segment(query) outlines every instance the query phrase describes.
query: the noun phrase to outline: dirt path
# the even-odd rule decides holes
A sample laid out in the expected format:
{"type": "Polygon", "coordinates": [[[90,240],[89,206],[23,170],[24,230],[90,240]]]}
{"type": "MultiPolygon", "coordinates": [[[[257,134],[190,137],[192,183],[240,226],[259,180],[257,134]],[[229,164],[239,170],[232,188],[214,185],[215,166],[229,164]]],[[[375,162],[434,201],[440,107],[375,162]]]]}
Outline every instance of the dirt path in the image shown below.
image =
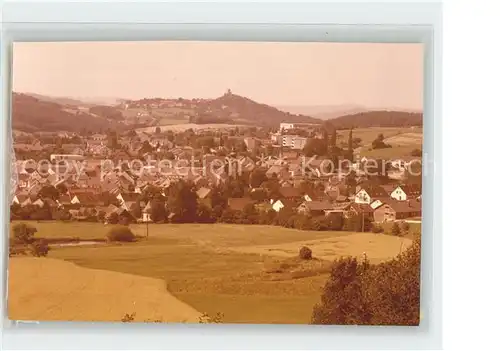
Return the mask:
{"type": "Polygon", "coordinates": [[[166,290],[165,284],[162,280],[109,271],[83,268],[72,263],[57,259],[20,257],[10,259],[8,277],[8,318],[15,320],[58,320],[81,321],[119,321],[127,314],[135,313],[135,320],[137,321],[190,322],[198,323],[201,314],[193,308],[177,299],[166,290]]]}

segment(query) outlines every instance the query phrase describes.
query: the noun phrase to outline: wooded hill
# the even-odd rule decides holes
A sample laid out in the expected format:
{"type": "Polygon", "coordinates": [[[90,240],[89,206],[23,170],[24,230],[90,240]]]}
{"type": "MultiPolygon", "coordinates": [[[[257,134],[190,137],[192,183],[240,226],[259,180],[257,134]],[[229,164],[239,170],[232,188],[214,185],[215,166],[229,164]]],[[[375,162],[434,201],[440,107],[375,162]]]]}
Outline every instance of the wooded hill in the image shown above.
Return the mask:
{"type": "Polygon", "coordinates": [[[92,132],[103,132],[109,129],[117,130],[124,127],[118,122],[104,117],[94,116],[84,112],[72,113],[65,110],[65,106],[54,102],[41,100],[27,94],[12,93],[12,125],[13,129],[29,132],[44,131],[57,131],[80,132],[85,129],[92,132]]]}
{"type": "Polygon", "coordinates": [[[371,111],[369,112],[364,112],[340,117],[326,121],[324,124],[331,128],[342,129],[376,127],[399,127],[422,126],[423,122],[423,117],[422,113],[405,112],[397,111],[371,111]]]}

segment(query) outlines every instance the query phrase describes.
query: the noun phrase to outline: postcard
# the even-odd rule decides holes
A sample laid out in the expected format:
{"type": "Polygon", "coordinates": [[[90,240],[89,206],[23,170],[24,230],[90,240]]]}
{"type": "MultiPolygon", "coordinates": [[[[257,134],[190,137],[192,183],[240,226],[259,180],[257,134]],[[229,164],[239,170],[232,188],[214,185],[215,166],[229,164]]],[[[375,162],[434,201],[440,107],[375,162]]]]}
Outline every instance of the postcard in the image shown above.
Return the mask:
{"type": "Polygon", "coordinates": [[[420,325],[420,285],[423,149],[424,45],[413,43],[325,43],[160,41],[154,42],[88,42],[16,42],[13,47],[11,115],[14,153],[9,245],[8,316],[10,320],[178,323],[323,324],[338,325],[420,325]]]}

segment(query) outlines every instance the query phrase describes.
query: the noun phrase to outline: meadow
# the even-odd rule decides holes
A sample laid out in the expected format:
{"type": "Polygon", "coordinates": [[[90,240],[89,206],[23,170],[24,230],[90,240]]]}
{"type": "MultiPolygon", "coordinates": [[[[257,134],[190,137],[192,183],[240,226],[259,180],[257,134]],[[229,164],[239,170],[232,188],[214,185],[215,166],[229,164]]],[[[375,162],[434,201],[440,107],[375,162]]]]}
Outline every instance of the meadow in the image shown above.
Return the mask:
{"type": "MultiPolygon", "coordinates": [[[[337,232],[302,231],[274,226],[210,224],[149,224],[147,232],[145,223],[130,226],[136,235],[145,236],[139,242],[126,244],[100,244],[75,247],[54,247],[49,253],[49,257],[69,261],[81,267],[124,273],[163,280],[170,294],[198,311],[212,316],[222,312],[224,323],[309,323],[313,306],[318,302],[323,287],[328,277],[329,263],[332,258],[347,255],[362,256],[364,251],[375,263],[392,258],[412,242],[408,240],[381,234],[337,232]],[[302,261],[295,258],[302,245],[310,246],[316,260],[302,261]]],[[[85,240],[102,239],[110,227],[95,223],[71,222],[31,222],[38,230],[36,236],[49,238],[68,237],[78,237],[85,240]]]]}
{"type": "MultiPolygon", "coordinates": [[[[391,159],[397,157],[410,156],[412,150],[417,149],[422,149],[422,139],[423,133],[421,127],[372,127],[370,128],[361,128],[353,130],[353,138],[361,138],[361,146],[354,151],[362,157],[365,156],[367,157],[391,159]],[[376,139],[379,134],[383,134],[385,138],[384,142],[392,146],[392,148],[372,150],[371,143],[376,139]]],[[[340,143],[347,143],[349,131],[347,130],[337,131],[337,138],[340,143]]]]}

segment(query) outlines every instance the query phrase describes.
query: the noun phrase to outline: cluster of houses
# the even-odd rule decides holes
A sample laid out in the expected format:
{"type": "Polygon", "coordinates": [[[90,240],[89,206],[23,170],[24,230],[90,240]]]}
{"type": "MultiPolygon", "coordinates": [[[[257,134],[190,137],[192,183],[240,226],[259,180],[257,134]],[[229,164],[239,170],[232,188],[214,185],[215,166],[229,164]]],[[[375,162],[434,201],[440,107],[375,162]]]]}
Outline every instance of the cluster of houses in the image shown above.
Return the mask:
{"type": "MultiPolygon", "coordinates": [[[[366,160],[361,159],[351,166],[355,174],[355,186],[351,183],[347,184],[346,173],[327,173],[322,165],[324,159],[318,158],[307,159],[300,153],[300,147],[282,147],[279,156],[267,156],[256,159],[244,154],[232,153],[230,157],[218,156],[218,149],[211,149],[193,164],[192,159],[194,148],[176,146],[164,136],[152,134],[137,135],[129,137],[121,136],[120,143],[128,146],[128,152],[121,150],[111,150],[108,146],[108,137],[102,133],[81,137],[81,144],[61,144],[64,153],[51,155],[49,163],[31,165],[25,161],[17,160],[17,187],[12,203],[24,207],[30,205],[72,209],[72,217],[81,217],[87,209],[112,214],[126,215],[135,212],[135,219],[149,221],[148,203],[138,201],[150,186],[163,190],[179,180],[190,181],[195,185],[199,201],[207,203],[213,189],[245,174],[249,174],[257,169],[264,173],[266,179],[279,182],[279,196],[275,193],[271,196],[265,188],[248,186],[245,197],[228,200],[228,207],[239,212],[249,204],[279,212],[285,208],[315,216],[341,212],[346,216],[352,213],[360,214],[377,222],[417,219],[421,216],[421,186],[416,184],[406,184],[403,175],[408,163],[403,158],[392,161],[389,185],[373,185],[359,165],[366,160]],[[156,163],[138,164],[130,150],[138,150],[144,145],[144,141],[148,141],[152,149],[142,156],[168,150],[172,157],[167,164],[156,163]],[[64,190],[57,200],[53,200],[42,191],[46,186],[64,190]],[[322,189],[305,194],[300,185],[305,182],[313,183],[313,189],[322,189]],[[257,204],[253,193],[262,192],[257,204]]],[[[29,144],[14,143],[16,151],[20,149],[35,151],[52,147],[36,142],[29,144]]],[[[249,151],[257,149],[266,144],[255,137],[241,137],[249,151]]],[[[282,123],[279,133],[282,137],[288,137],[287,132],[298,127],[291,123],[282,123]]]]}
{"type": "Polygon", "coordinates": [[[421,188],[417,185],[394,184],[392,185],[376,186],[368,184],[362,184],[358,185],[354,196],[341,195],[343,185],[339,183],[335,185],[330,185],[324,193],[317,193],[305,194],[292,187],[285,187],[280,189],[280,196],[276,199],[270,199],[270,207],[277,212],[287,208],[295,210],[299,213],[314,216],[326,216],[333,213],[338,213],[346,217],[355,214],[375,222],[389,222],[407,220],[419,222],[421,217],[421,188]]]}
{"type": "MultiPolygon", "coordinates": [[[[142,174],[133,174],[121,171],[119,167],[106,169],[99,160],[87,163],[84,171],[69,167],[61,174],[56,165],[52,165],[42,172],[38,169],[32,170],[21,169],[18,173],[17,191],[11,203],[22,207],[32,205],[71,209],[72,216],[79,219],[87,209],[105,212],[107,217],[113,213],[128,215],[135,212],[135,220],[150,221],[147,202],[140,202],[141,196],[151,185],[157,189],[165,189],[179,180],[193,181],[199,201],[210,205],[208,201],[214,188],[227,182],[236,174],[228,167],[212,168],[210,161],[224,162],[225,158],[206,155],[204,167],[177,167],[170,172],[152,167],[142,174]],[[42,189],[47,186],[62,187],[66,191],[56,200],[43,196],[42,189]],[[141,207],[134,211],[134,206],[141,207]]],[[[355,213],[376,222],[382,222],[412,219],[418,221],[421,216],[421,186],[414,184],[403,184],[395,182],[389,185],[374,185],[359,176],[354,194],[349,194],[348,186],[345,178],[331,177],[322,177],[317,168],[311,167],[305,175],[295,163],[271,158],[258,164],[245,157],[235,159],[235,163],[243,167],[243,172],[252,172],[256,167],[264,169],[266,178],[279,182],[279,195],[266,196],[266,188],[250,188],[245,197],[228,199],[228,207],[236,211],[241,211],[249,204],[254,204],[259,208],[278,212],[284,209],[291,209],[297,212],[314,216],[324,216],[334,213],[341,213],[345,216],[355,213]],[[301,191],[300,184],[305,181],[312,181],[316,189],[322,189],[308,192],[301,191]],[[252,195],[260,191],[265,195],[257,202],[252,195]]]]}

